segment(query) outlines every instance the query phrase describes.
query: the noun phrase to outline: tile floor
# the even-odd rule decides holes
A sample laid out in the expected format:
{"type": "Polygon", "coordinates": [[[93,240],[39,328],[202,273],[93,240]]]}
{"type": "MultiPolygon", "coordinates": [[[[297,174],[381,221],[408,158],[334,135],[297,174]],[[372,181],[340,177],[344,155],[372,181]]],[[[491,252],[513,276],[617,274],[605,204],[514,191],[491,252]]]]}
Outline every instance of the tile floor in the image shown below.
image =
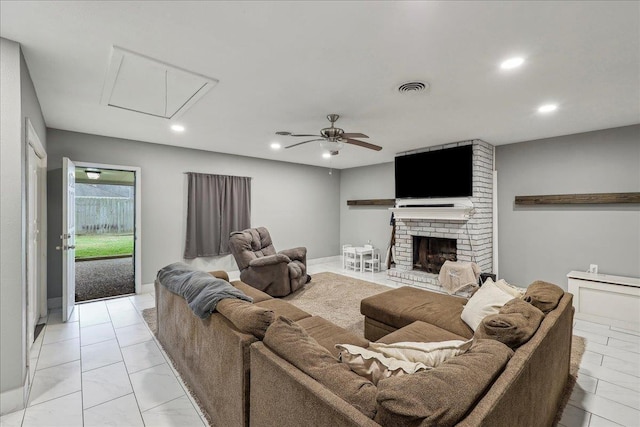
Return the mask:
{"type": "MultiPolygon", "coordinates": [[[[53,311],[48,315],[47,325],[32,348],[31,365],[36,367],[27,408],[1,417],[0,426],[49,427],[60,426],[203,426],[207,423],[140,315],[143,309],[155,306],[153,293],[77,305],[70,323],[61,323],[61,311],[53,311]]],[[[580,366],[578,382],[561,420],[561,426],[640,426],[640,333],[576,319],[573,333],[587,338],[587,348],[580,366]]],[[[395,283],[387,279],[386,273],[362,273],[342,270],[340,261],[309,265],[310,274],[329,271],[395,287],[395,283]]],[[[238,279],[236,271],[231,278],[238,279]]]]}

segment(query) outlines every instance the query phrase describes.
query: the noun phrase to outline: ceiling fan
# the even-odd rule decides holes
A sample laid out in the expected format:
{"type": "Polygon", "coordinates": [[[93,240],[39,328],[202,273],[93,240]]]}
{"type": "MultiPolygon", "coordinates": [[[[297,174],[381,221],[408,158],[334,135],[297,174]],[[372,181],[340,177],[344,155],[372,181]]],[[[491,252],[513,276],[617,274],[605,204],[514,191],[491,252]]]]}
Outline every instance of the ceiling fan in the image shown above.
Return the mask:
{"type": "Polygon", "coordinates": [[[368,138],[367,135],[360,133],[346,133],[341,129],[333,126],[340,116],[337,114],[328,114],[327,119],[331,122],[331,127],[321,129],[320,135],[306,134],[294,134],[290,132],[282,131],[275,132],[277,135],[299,137],[317,137],[317,139],[312,139],[287,146],[285,149],[292,148],[309,142],[320,141],[321,147],[329,152],[331,156],[339,155],[339,150],[343,148],[344,143],[350,144],[378,151],[383,148],[379,146],[353,138],[368,138]]]}

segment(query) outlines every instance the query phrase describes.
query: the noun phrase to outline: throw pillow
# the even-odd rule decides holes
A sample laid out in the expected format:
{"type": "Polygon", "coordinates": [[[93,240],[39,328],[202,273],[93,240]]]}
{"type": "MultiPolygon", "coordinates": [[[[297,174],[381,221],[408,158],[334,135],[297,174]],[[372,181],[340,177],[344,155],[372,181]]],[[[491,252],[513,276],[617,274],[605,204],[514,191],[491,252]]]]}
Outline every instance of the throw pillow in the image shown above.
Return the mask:
{"type": "Polygon", "coordinates": [[[393,376],[410,374],[429,368],[421,363],[402,360],[386,357],[381,353],[368,349],[353,345],[345,344],[337,344],[336,346],[340,351],[339,360],[345,364],[355,373],[364,377],[376,385],[381,379],[393,376]]]}
{"type": "Polygon", "coordinates": [[[348,365],[351,370],[377,384],[381,379],[389,377],[415,373],[421,370],[434,368],[448,359],[468,350],[471,345],[472,341],[453,340],[440,342],[400,342],[391,344],[377,343],[371,343],[367,349],[358,346],[346,344],[337,344],[336,346],[340,351],[340,360],[348,365]]]}
{"type": "Polygon", "coordinates": [[[508,302],[500,309],[498,314],[486,316],[475,332],[474,338],[479,339],[483,339],[487,338],[497,340],[505,344],[514,350],[528,341],[534,335],[544,318],[544,314],[539,309],[528,303],[520,299],[513,299],[508,302]]]}
{"type": "Polygon", "coordinates": [[[473,404],[480,398],[501,372],[513,354],[512,350],[500,342],[492,340],[476,340],[468,351],[443,363],[434,369],[422,371],[415,374],[383,379],[378,383],[378,408],[375,421],[384,426],[404,427],[415,426],[452,426],[459,422],[465,415],[473,404]]]}
{"type": "Polygon", "coordinates": [[[341,363],[326,349],[320,345],[299,325],[287,318],[279,316],[268,329],[263,340],[264,344],[281,357],[317,381],[335,394],[349,403],[369,418],[373,418],[376,410],[376,398],[377,388],[373,383],[351,371],[347,365],[341,363]]]}
{"type": "Polygon", "coordinates": [[[248,302],[231,298],[220,300],[215,309],[231,322],[236,328],[242,332],[252,334],[261,339],[263,338],[267,329],[274,319],[274,311],[260,307],[248,302]]]}
{"type": "MultiPolygon", "coordinates": [[[[517,287],[508,283],[503,279],[501,279],[493,283],[505,292],[510,294],[514,298],[518,298],[522,299],[526,291],[526,288],[517,287]]],[[[488,280],[492,280],[490,277],[488,280]]]]}
{"type": "Polygon", "coordinates": [[[421,363],[431,368],[439,365],[449,358],[456,356],[464,352],[470,348],[472,340],[449,340],[451,341],[429,342],[399,342],[390,344],[378,343],[370,343],[369,349],[380,353],[386,357],[416,363],[421,363]]]}
{"type": "Polygon", "coordinates": [[[499,288],[495,283],[487,281],[483,285],[469,300],[463,309],[461,314],[461,318],[471,329],[475,331],[482,320],[488,315],[493,314],[497,314],[500,308],[507,302],[513,298],[513,296],[499,288]]]}
{"type": "Polygon", "coordinates": [[[524,300],[536,307],[546,314],[555,309],[559,303],[564,294],[564,290],[556,285],[542,281],[534,281],[527,289],[525,295],[524,300]]]}

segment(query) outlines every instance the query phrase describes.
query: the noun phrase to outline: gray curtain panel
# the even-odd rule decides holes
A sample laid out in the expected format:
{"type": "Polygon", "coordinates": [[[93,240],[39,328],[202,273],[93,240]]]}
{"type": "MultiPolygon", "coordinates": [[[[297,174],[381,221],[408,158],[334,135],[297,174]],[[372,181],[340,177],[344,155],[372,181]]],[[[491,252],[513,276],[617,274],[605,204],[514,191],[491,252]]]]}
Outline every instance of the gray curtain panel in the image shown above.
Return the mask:
{"type": "Polygon", "coordinates": [[[187,223],[184,259],[222,255],[230,253],[228,244],[230,232],[250,228],[251,177],[243,177],[194,173],[188,172],[188,190],[187,223]]]}

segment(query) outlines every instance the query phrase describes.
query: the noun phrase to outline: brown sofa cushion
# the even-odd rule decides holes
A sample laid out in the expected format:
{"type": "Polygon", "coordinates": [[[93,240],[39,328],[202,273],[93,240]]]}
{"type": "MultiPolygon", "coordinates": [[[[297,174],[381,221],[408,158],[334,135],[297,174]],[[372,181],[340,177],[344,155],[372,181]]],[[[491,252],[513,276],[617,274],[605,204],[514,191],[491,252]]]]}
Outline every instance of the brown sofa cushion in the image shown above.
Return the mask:
{"type": "Polygon", "coordinates": [[[254,303],[257,303],[274,298],[269,295],[241,281],[237,280],[237,281],[230,282],[233,286],[240,290],[248,296],[252,298],[254,303]]]}
{"type": "Polygon", "coordinates": [[[378,383],[378,408],[375,420],[382,425],[398,427],[409,426],[452,426],[462,419],[467,412],[501,372],[514,352],[503,344],[494,340],[477,340],[467,352],[448,360],[434,369],[413,374],[385,379],[378,383]]]}
{"type": "Polygon", "coordinates": [[[556,308],[560,300],[564,294],[564,290],[556,285],[542,281],[534,281],[527,289],[524,298],[524,300],[541,310],[545,315],[556,308]]]}
{"type": "Polygon", "coordinates": [[[220,301],[216,306],[216,310],[233,323],[236,328],[242,332],[251,334],[261,339],[263,338],[266,331],[269,326],[274,320],[275,316],[273,311],[253,304],[245,301],[231,298],[227,298],[220,301]]]}
{"type": "Polygon", "coordinates": [[[453,333],[433,325],[420,321],[416,321],[407,326],[406,326],[391,333],[376,341],[378,343],[391,344],[401,342],[436,342],[454,340],[465,340],[466,338],[453,333]]]}
{"type": "Polygon", "coordinates": [[[363,338],[359,337],[323,318],[318,316],[312,316],[300,320],[296,322],[300,326],[323,347],[330,351],[334,357],[338,357],[339,351],[335,346],[338,344],[350,344],[362,347],[368,347],[369,341],[363,338]]]}
{"type": "Polygon", "coordinates": [[[419,320],[440,327],[467,339],[472,337],[474,332],[460,317],[462,310],[468,299],[428,291],[407,286],[395,289],[366,298],[361,301],[361,313],[367,317],[397,328],[401,328],[419,320]]]}
{"type": "Polygon", "coordinates": [[[535,333],[544,318],[544,314],[536,307],[522,300],[516,298],[509,301],[500,309],[498,314],[486,316],[476,330],[474,337],[478,339],[495,339],[505,344],[514,350],[529,340],[535,333]]]}
{"type": "Polygon", "coordinates": [[[256,305],[274,311],[276,318],[283,316],[294,321],[298,321],[311,316],[310,314],[285,301],[275,298],[267,300],[254,304],[256,305]]]}
{"type": "Polygon", "coordinates": [[[305,332],[302,327],[291,320],[281,316],[273,322],[268,329],[264,338],[264,344],[281,357],[326,387],[338,396],[348,402],[365,415],[372,419],[375,414],[377,389],[372,383],[349,370],[348,366],[341,363],[327,350],[305,332]]]}

